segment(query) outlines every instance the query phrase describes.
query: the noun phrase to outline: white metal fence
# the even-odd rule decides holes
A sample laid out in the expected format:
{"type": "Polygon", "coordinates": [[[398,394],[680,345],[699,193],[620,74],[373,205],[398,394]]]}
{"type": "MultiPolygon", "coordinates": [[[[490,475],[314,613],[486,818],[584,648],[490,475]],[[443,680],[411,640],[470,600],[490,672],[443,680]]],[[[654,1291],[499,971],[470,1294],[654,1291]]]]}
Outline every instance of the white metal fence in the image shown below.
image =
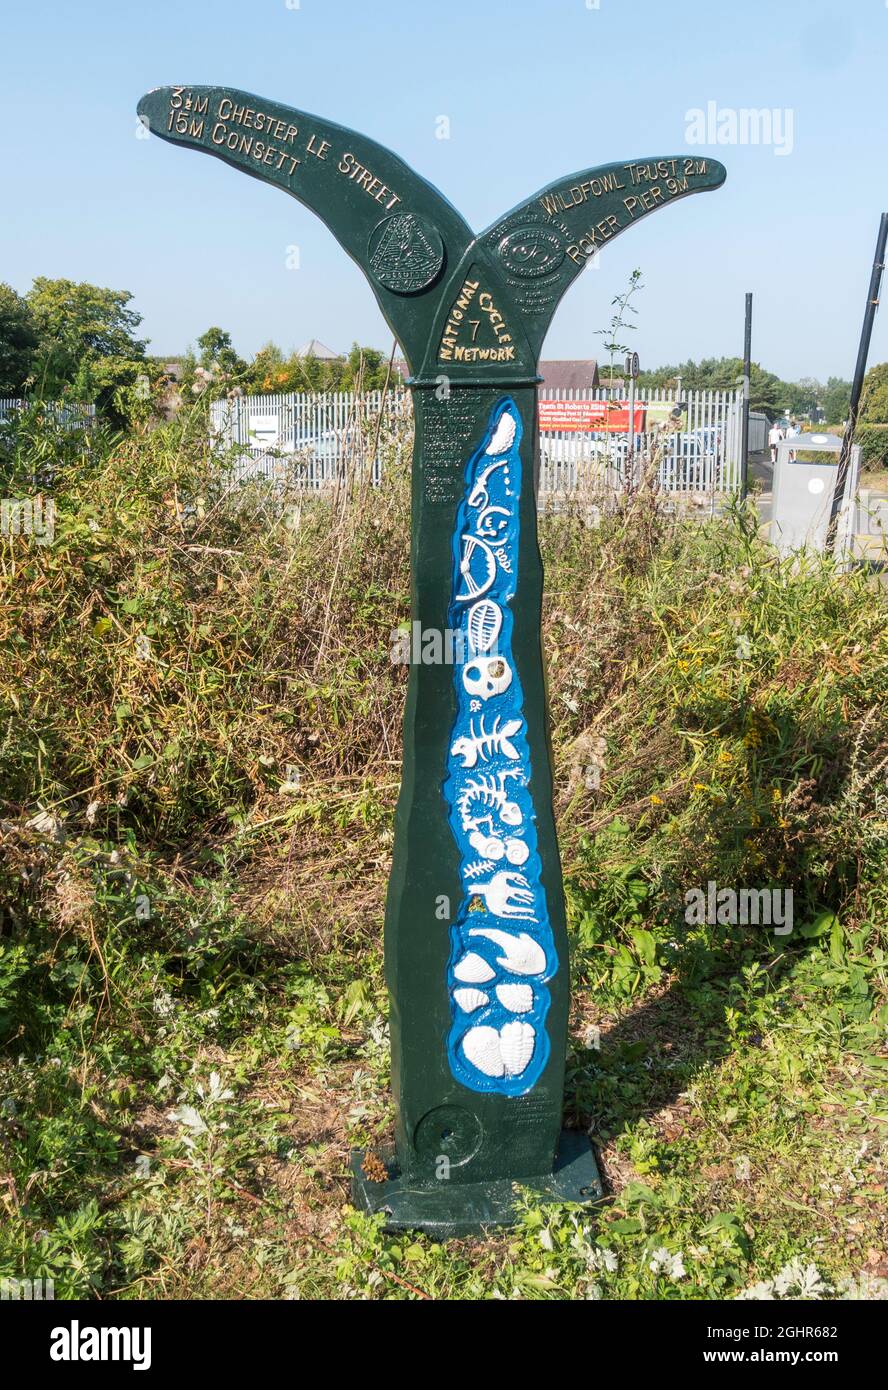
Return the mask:
{"type": "MultiPolygon", "coordinates": [[[[662,449],[657,479],[661,491],[684,494],[727,494],[738,488],[740,480],[742,393],[739,389],[685,392],[646,388],[637,392],[636,410],[661,407],[645,413],[645,429],[637,431],[631,444],[638,469],[657,441],[662,449]],[[657,440],[653,419],[666,417],[666,407],[680,407],[682,427],[657,440]]],[[[540,494],[566,494],[589,484],[606,487],[622,487],[629,465],[630,439],[626,409],[627,428],[623,432],[589,429],[580,430],[540,429],[540,494]]],[[[564,391],[542,390],[540,396],[541,406],[546,402],[606,402],[627,404],[624,392],[617,396],[606,389],[564,391]]]]}
{"type": "Polygon", "coordinates": [[[31,406],[39,405],[42,411],[60,424],[72,428],[82,428],[90,426],[95,420],[96,410],[94,405],[62,402],[37,402],[14,398],[0,398],[0,422],[5,421],[23,412],[31,406]]]}
{"type": "MultiPolygon", "coordinates": [[[[314,491],[334,484],[344,477],[346,466],[365,465],[375,483],[381,475],[383,443],[392,443],[399,454],[412,423],[409,393],[399,390],[387,392],[265,395],[221,400],[211,404],[211,431],[221,444],[238,447],[237,473],[241,476],[277,477],[285,471],[303,486],[314,491]]],[[[725,495],[739,488],[740,475],[742,392],[738,390],[683,392],[654,390],[638,392],[637,409],[648,405],[661,407],[682,406],[682,429],[667,434],[658,471],[660,489],[677,494],[725,495]]],[[[546,495],[566,495],[580,488],[619,488],[625,481],[630,444],[628,432],[589,429],[545,429],[540,434],[540,493],[546,495]]],[[[540,402],[625,402],[625,396],[602,389],[593,391],[541,391],[540,402]]],[[[750,415],[750,451],[764,447],[767,422],[764,416],[750,415]]],[[[643,455],[653,444],[653,431],[635,434],[635,455],[643,455]]]]}
{"type": "Polygon", "coordinates": [[[241,477],[279,477],[284,471],[307,489],[318,490],[335,484],[344,477],[346,466],[369,465],[372,481],[377,484],[382,473],[381,446],[395,437],[395,448],[405,425],[413,429],[409,393],[399,390],[387,392],[373,391],[357,396],[352,392],[275,394],[219,400],[211,403],[211,431],[224,446],[237,446],[236,474],[241,477]]]}

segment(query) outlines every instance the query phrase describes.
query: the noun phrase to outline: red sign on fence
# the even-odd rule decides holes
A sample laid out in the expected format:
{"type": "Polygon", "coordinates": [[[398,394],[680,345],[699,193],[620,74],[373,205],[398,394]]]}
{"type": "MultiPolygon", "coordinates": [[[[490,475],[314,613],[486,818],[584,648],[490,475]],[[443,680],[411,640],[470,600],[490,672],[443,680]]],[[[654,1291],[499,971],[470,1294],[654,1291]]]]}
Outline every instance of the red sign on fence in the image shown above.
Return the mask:
{"type": "MultiPolygon", "coordinates": [[[[539,426],[541,431],[551,431],[555,430],[592,432],[629,433],[629,401],[543,400],[539,402],[539,426]]],[[[637,433],[643,432],[646,406],[644,402],[635,402],[635,429],[637,433]]]]}

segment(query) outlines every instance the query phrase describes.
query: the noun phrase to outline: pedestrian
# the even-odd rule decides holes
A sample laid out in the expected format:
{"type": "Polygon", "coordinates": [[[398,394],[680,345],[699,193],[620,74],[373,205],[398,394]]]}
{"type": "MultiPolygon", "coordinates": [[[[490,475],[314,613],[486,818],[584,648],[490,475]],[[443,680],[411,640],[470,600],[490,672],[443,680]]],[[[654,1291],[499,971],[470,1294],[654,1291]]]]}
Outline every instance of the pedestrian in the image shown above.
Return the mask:
{"type": "Polygon", "coordinates": [[[777,447],[784,437],[784,432],[778,423],[775,421],[770,428],[768,436],[768,442],[770,447],[771,459],[772,464],[776,465],[777,457],[777,447]]]}

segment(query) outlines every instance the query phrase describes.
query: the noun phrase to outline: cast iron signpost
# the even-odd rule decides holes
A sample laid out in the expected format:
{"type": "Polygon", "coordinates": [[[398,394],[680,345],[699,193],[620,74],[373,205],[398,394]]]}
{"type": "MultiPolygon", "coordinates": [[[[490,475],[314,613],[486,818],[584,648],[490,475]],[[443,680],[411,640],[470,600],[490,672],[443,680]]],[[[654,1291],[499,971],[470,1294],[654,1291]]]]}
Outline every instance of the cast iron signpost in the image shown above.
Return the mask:
{"type": "Polygon", "coordinates": [[[680,156],[609,164],[556,180],[476,236],[450,202],[394,154],[361,134],[298,110],[227,88],[179,86],[153,90],[139,104],[140,118],[161,138],[212,154],[284,190],[319,214],[363,271],[408,360],[416,416],[412,493],[412,618],[422,632],[449,633],[457,661],[411,665],[404,725],[404,763],[385,925],[386,974],[390,993],[396,1144],[384,1167],[354,1161],[354,1200],[367,1210],[386,1210],[390,1225],[461,1234],[513,1217],[515,1182],[564,1200],[588,1200],[601,1194],[589,1141],[561,1130],[569,991],[563,890],[552,808],[551,770],[540,632],[542,571],[536,536],[537,364],[544,336],[564,292],[600,248],[644,216],[687,194],[719,187],[726,171],[710,158],[680,156]]]}

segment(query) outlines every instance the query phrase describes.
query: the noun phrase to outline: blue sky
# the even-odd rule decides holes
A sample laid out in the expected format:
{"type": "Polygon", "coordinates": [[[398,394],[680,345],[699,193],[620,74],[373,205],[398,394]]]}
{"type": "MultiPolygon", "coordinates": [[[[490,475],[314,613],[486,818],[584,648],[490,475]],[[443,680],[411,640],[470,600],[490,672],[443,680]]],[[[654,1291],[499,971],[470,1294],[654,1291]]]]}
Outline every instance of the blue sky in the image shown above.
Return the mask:
{"type": "MultiPolygon", "coordinates": [[[[4,77],[0,97],[4,142],[0,277],[24,292],[36,275],[86,280],[132,291],[153,352],[179,353],[213,322],[227,328],[244,355],[271,338],[287,349],[316,336],[339,350],[357,340],[388,348],[392,338],[360,273],[317,219],[297,202],[219,162],[154,139],[136,139],[135,103],[146,89],[168,83],[230,85],[328,117],[388,144],[441,189],[477,229],[557,176],[613,160],[706,151],[726,163],[729,178],[721,191],[676,203],[614,241],[568,293],[551,327],[545,357],[599,356],[612,301],[637,265],[645,273],[634,342],[644,365],[741,352],[744,291],[755,294],[754,357],[784,377],[851,375],[880,211],[888,207],[885,94],[888,83],[888,6],[884,0],[746,0],[741,4],[698,0],[551,0],[299,0],[299,9],[283,0],[89,0],[4,5],[4,77]],[[792,152],[780,156],[773,145],[688,145],[686,112],[714,101],[720,109],[792,112],[792,152]],[[450,119],[450,140],[435,138],[441,115],[450,119]],[[288,247],[299,246],[300,269],[287,269],[288,247]]],[[[877,318],[871,362],[888,358],[888,313],[877,318]]],[[[781,115],[781,143],[788,149],[786,114],[781,115]]]]}

